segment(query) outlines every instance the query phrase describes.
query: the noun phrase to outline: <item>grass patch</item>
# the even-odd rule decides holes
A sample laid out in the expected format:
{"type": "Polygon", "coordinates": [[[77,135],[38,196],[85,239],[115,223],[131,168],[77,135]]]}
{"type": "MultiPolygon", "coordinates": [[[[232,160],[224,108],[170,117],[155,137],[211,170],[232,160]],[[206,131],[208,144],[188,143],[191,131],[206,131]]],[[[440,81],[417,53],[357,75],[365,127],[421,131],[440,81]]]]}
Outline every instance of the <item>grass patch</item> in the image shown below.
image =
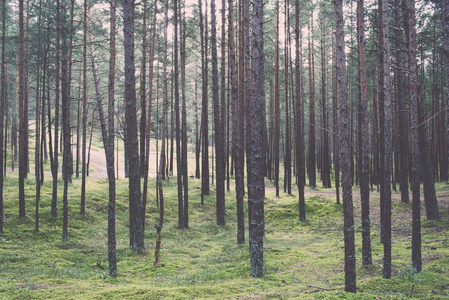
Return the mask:
{"type": "MultiPolygon", "coordinates": [[[[79,214],[81,180],[75,178],[69,188],[69,242],[62,242],[62,181],[58,203],[58,218],[51,217],[51,183],[48,177],[42,189],[42,198],[40,204],[40,232],[34,232],[34,183],[32,178],[27,180],[26,199],[27,219],[18,220],[17,178],[15,173],[9,173],[4,185],[5,205],[4,234],[0,235],[0,299],[190,299],[197,298],[230,299],[242,298],[249,299],[407,299],[411,298],[434,299],[449,297],[449,231],[447,201],[441,204],[441,221],[422,221],[423,272],[414,275],[410,267],[411,243],[408,232],[411,222],[408,218],[410,206],[393,202],[393,220],[393,225],[399,232],[393,241],[393,279],[387,280],[381,279],[383,248],[379,241],[378,227],[372,226],[372,242],[373,266],[361,266],[361,233],[360,220],[355,218],[358,292],[355,296],[344,292],[343,219],[342,206],[335,204],[334,190],[316,189],[306,191],[306,222],[299,222],[297,194],[276,196],[272,190],[267,189],[265,204],[264,278],[257,279],[249,278],[250,256],[247,244],[236,245],[237,226],[235,192],[226,193],[226,226],[216,226],[214,185],[204,205],[200,204],[200,180],[190,178],[189,183],[190,209],[189,229],[177,230],[177,194],[175,177],[163,183],[166,208],[162,233],[161,262],[165,267],[154,268],[155,228],[159,214],[156,204],[154,179],[150,178],[146,217],[145,250],[137,252],[129,251],[128,181],[117,180],[116,221],[118,278],[108,278],[107,245],[107,211],[108,195],[107,180],[87,181],[86,215],[79,214]]],[[[447,185],[437,184],[437,193],[447,193],[447,185]]],[[[245,201],[245,223],[247,228],[247,205],[245,201]]],[[[371,208],[379,206],[374,199],[371,208]]]]}

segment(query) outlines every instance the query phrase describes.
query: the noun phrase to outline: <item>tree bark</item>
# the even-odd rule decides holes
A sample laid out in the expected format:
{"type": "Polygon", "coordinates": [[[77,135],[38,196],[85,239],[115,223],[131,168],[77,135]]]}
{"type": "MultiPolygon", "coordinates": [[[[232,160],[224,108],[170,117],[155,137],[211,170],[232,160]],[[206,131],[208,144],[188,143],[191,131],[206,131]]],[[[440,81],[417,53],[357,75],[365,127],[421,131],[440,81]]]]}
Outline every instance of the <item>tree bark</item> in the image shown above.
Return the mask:
{"type": "Polygon", "coordinates": [[[361,164],[360,173],[360,193],[362,209],[362,265],[371,265],[372,263],[370,231],[370,217],[369,194],[369,129],[368,112],[367,89],[366,54],[365,49],[365,41],[364,4],[364,0],[358,0],[357,5],[357,34],[359,65],[359,77],[360,83],[359,90],[360,94],[359,103],[359,114],[358,118],[359,124],[359,151],[361,159],[359,163],[361,164]]]}
{"type": "Polygon", "coordinates": [[[303,129],[303,124],[301,121],[302,104],[301,95],[300,72],[300,67],[299,69],[300,61],[300,31],[299,14],[300,16],[299,0],[295,0],[295,49],[295,53],[296,67],[295,71],[296,79],[296,92],[295,103],[296,117],[297,119],[296,124],[296,128],[295,132],[296,136],[295,140],[296,142],[296,155],[298,180],[299,208],[299,221],[306,221],[305,206],[304,187],[305,183],[305,153],[303,129]]]}
{"type": "Polygon", "coordinates": [[[217,42],[216,31],[216,23],[215,0],[211,0],[211,44],[212,66],[212,86],[214,109],[215,140],[215,145],[216,175],[216,215],[217,219],[216,221],[219,226],[225,225],[225,206],[224,195],[225,191],[224,186],[224,170],[223,166],[224,158],[223,152],[224,148],[223,130],[222,126],[223,124],[221,119],[219,97],[218,68],[217,42]]]}
{"type": "Polygon", "coordinates": [[[85,214],[86,174],[86,157],[87,135],[87,0],[84,0],[84,11],[83,34],[83,90],[82,113],[82,168],[81,175],[82,179],[81,196],[81,202],[80,213],[85,214]]]}
{"type": "Polygon", "coordinates": [[[248,169],[252,170],[247,175],[252,179],[248,178],[248,200],[249,236],[249,246],[251,257],[251,266],[250,277],[263,277],[263,248],[264,226],[264,186],[263,157],[262,153],[263,141],[263,125],[262,127],[264,109],[263,104],[264,78],[263,55],[263,0],[255,0],[253,12],[253,40],[252,47],[253,51],[252,60],[253,82],[253,98],[251,102],[251,142],[248,146],[251,150],[250,160],[247,162],[252,166],[248,169]]]}
{"type": "Polygon", "coordinates": [[[275,101],[275,118],[274,147],[274,159],[275,171],[274,178],[276,190],[276,196],[279,197],[279,160],[280,130],[280,93],[279,70],[280,66],[279,65],[279,0],[277,0],[275,6],[276,15],[275,32],[275,101]]]}
{"type": "Polygon", "coordinates": [[[231,99],[232,121],[232,143],[234,160],[236,169],[235,172],[236,199],[237,207],[237,244],[245,244],[245,227],[244,218],[243,195],[243,178],[240,178],[242,174],[238,168],[237,160],[240,153],[239,130],[238,93],[237,88],[238,84],[237,82],[236,59],[234,36],[234,10],[233,1],[229,0],[228,4],[228,41],[230,57],[229,61],[231,88],[231,99]]]}
{"type": "MultiPolygon", "coordinates": [[[[445,81],[446,85],[444,95],[446,99],[446,121],[447,125],[446,132],[446,144],[447,142],[446,149],[447,152],[445,157],[449,157],[449,142],[449,0],[443,0],[443,22],[444,44],[444,63],[445,67],[444,72],[445,81]]],[[[446,174],[446,181],[449,176],[446,174]]],[[[444,107],[444,101],[443,104],[444,107]]]]}
{"type": "Polygon", "coordinates": [[[419,110],[418,87],[417,61],[416,58],[416,35],[415,4],[415,0],[405,0],[406,10],[407,13],[406,24],[408,36],[409,56],[410,86],[411,112],[411,138],[412,160],[412,173],[411,175],[412,185],[412,266],[413,272],[419,273],[422,269],[421,244],[421,231],[420,208],[420,167],[419,130],[418,131],[419,121],[419,110]]]}
{"type": "MultiPolygon", "coordinates": [[[[6,52],[5,48],[6,40],[6,0],[2,0],[2,32],[1,49],[2,53],[1,62],[1,76],[0,82],[1,86],[0,97],[0,150],[3,151],[3,141],[5,117],[6,88],[6,52]]],[[[2,155],[0,158],[0,234],[3,234],[3,193],[4,171],[4,160],[2,155]]],[[[6,156],[6,150],[5,153],[6,156]]]]}
{"type": "Polygon", "coordinates": [[[334,3],[336,15],[336,40],[337,74],[340,108],[340,139],[342,166],[342,176],[344,223],[345,262],[345,291],[355,293],[356,291],[356,268],[355,251],[354,228],[353,212],[351,168],[350,145],[350,125],[346,70],[345,61],[346,60],[344,39],[345,35],[344,30],[344,24],[342,0],[336,0],[334,3]]]}
{"type": "MultiPolygon", "coordinates": [[[[24,55],[24,7],[23,0],[19,0],[19,5],[19,219],[25,219],[25,194],[24,181],[26,176],[27,170],[26,144],[26,121],[25,114],[29,112],[26,111],[25,96],[26,89],[25,82],[24,55]]],[[[58,2],[58,9],[59,7],[59,0],[58,2]]],[[[56,51],[58,52],[58,47],[56,51]]]]}
{"type": "Polygon", "coordinates": [[[316,153],[315,148],[315,93],[314,70],[314,57],[312,39],[313,21],[312,17],[313,13],[312,9],[311,14],[309,21],[309,27],[308,50],[309,79],[309,126],[308,149],[308,156],[307,163],[308,161],[307,171],[309,179],[309,184],[312,188],[316,187],[316,161],[315,157],[316,153]]]}
{"type": "Polygon", "coordinates": [[[127,137],[126,142],[126,146],[128,150],[129,166],[129,195],[130,249],[133,250],[144,249],[144,239],[142,227],[144,225],[141,216],[141,200],[140,177],[140,169],[137,139],[136,93],[135,90],[135,75],[134,52],[134,0],[125,0],[123,3],[124,29],[125,69],[125,93],[124,97],[126,105],[125,109],[126,131],[127,137]]]}

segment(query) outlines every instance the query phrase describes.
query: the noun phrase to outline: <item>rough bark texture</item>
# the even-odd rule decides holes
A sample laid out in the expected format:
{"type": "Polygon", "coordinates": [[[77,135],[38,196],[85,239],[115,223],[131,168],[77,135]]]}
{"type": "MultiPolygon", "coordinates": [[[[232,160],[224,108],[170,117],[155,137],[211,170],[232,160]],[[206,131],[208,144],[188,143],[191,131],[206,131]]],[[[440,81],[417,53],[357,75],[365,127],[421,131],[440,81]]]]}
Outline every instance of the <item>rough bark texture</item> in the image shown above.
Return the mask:
{"type": "Polygon", "coordinates": [[[279,70],[280,69],[279,62],[279,0],[277,0],[275,6],[276,13],[275,34],[275,125],[274,132],[274,157],[274,178],[276,190],[276,196],[279,197],[279,164],[280,154],[279,150],[280,142],[280,93],[279,70]]]}
{"type": "MultiPolygon", "coordinates": [[[[5,51],[6,35],[6,0],[2,0],[2,34],[1,49],[2,53],[1,62],[1,76],[0,83],[1,87],[0,98],[0,152],[3,151],[4,120],[5,105],[6,95],[6,55],[5,51]]],[[[0,234],[3,234],[3,178],[4,174],[3,157],[2,155],[0,158],[0,234]]]]}
{"type": "Polygon", "coordinates": [[[230,64],[231,98],[232,122],[232,143],[235,166],[236,166],[235,175],[236,194],[237,212],[237,244],[245,244],[245,225],[244,221],[243,190],[243,181],[241,177],[241,172],[237,168],[237,161],[239,153],[240,153],[238,147],[240,147],[238,140],[239,139],[238,124],[238,107],[237,78],[234,35],[234,18],[233,1],[229,0],[228,11],[229,11],[228,18],[228,41],[230,57],[229,64],[230,64]]]}
{"type": "Polygon", "coordinates": [[[419,147],[418,116],[419,107],[418,92],[418,79],[416,53],[416,35],[415,4],[415,0],[405,0],[406,9],[407,13],[406,24],[408,28],[409,57],[410,85],[411,113],[411,138],[412,160],[411,182],[412,194],[412,267],[414,272],[420,272],[422,269],[421,242],[421,231],[420,208],[420,151],[419,147]]]}
{"type": "Polygon", "coordinates": [[[395,36],[397,52],[396,53],[396,60],[397,68],[395,71],[396,76],[397,94],[396,100],[398,104],[399,142],[399,181],[401,193],[401,203],[409,203],[409,194],[408,177],[409,173],[408,162],[408,156],[409,152],[407,143],[408,143],[407,115],[403,84],[402,56],[401,47],[401,43],[402,39],[401,36],[399,11],[401,0],[396,0],[397,8],[395,11],[395,36]]]}
{"type": "MultiPolygon", "coordinates": [[[[24,58],[24,5],[23,0],[20,0],[19,3],[19,217],[24,220],[25,216],[25,198],[24,181],[26,176],[27,170],[26,144],[25,146],[26,139],[26,132],[25,113],[27,113],[25,103],[25,81],[24,58]]],[[[58,10],[59,8],[59,0],[58,2],[58,10]]]]}
{"type": "MultiPolygon", "coordinates": [[[[174,0],[174,64],[174,86],[175,108],[175,117],[176,127],[175,131],[176,139],[176,149],[177,179],[177,183],[178,211],[178,229],[182,229],[185,227],[184,222],[183,192],[182,175],[182,166],[181,141],[180,132],[181,130],[179,104],[179,76],[178,53],[178,5],[179,5],[177,0],[174,0]]],[[[163,131],[163,136],[165,136],[165,131],[163,131]]]]}
{"type": "Polygon", "coordinates": [[[263,0],[255,0],[253,14],[253,53],[252,57],[253,77],[254,84],[253,89],[253,98],[251,102],[251,119],[252,125],[251,142],[248,146],[251,150],[252,155],[249,162],[251,173],[248,173],[248,177],[252,177],[248,182],[248,190],[249,236],[249,246],[251,257],[251,266],[250,277],[263,277],[263,248],[264,226],[264,177],[262,148],[263,146],[263,125],[262,127],[264,109],[263,104],[264,77],[263,62],[263,0]]]}
{"type": "Polygon", "coordinates": [[[106,148],[107,171],[108,177],[109,191],[108,214],[108,252],[109,272],[109,276],[113,277],[117,277],[117,261],[116,248],[115,225],[115,202],[116,194],[114,160],[114,112],[115,80],[115,70],[116,60],[115,49],[116,41],[115,43],[116,27],[116,0],[111,0],[110,5],[110,56],[109,63],[108,86],[108,143],[106,148]]]}
{"type": "MultiPolygon", "coordinates": [[[[309,179],[309,185],[312,187],[316,187],[316,162],[315,157],[316,153],[315,148],[315,87],[313,70],[314,66],[313,59],[314,56],[313,51],[312,38],[313,37],[309,36],[308,43],[308,54],[309,76],[309,127],[308,146],[307,171],[309,179]]],[[[312,19],[310,17],[309,26],[309,34],[311,34],[311,28],[313,28],[312,19]]],[[[313,11],[310,13],[313,14],[313,11]]]]}
{"type": "Polygon", "coordinates": [[[147,41],[147,0],[143,0],[142,35],[142,45],[141,43],[142,51],[141,69],[140,80],[140,103],[141,107],[140,126],[140,153],[139,151],[140,159],[140,171],[141,177],[145,177],[145,165],[148,165],[149,161],[146,161],[145,153],[146,143],[146,127],[147,123],[146,120],[147,116],[146,111],[146,75],[147,41]]]}
{"type": "MultiPolygon", "coordinates": [[[[204,196],[209,195],[210,184],[209,183],[209,147],[208,120],[208,96],[207,98],[208,90],[208,61],[207,56],[208,46],[207,23],[207,16],[206,19],[206,27],[203,23],[202,2],[203,1],[199,0],[200,18],[201,51],[202,55],[202,61],[201,59],[202,67],[202,110],[201,121],[202,143],[202,158],[201,177],[202,181],[201,190],[201,203],[204,204],[204,196]]],[[[207,9],[207,2],[206,4],[206,11],[207,9]]]]}
{"type": "Polygon", "coordinates": [[[355,293],[356,291],[356,268],[355,249],[354,230],[353,209],[351,168],[350,145],[350,128],[349,109],[345,60],[344,28],[343,9],[342,0],[335,0],[334,3],[336,15],[336,45],[338,90],[340,106],[340,143],[341,149],[342,171],[343,204],[344,216],[344,231],[345,253],[345,291],[355,293]]]}
{"type": "Polygon", "coordinates": [[[364,0],[359,0],[357,3],[357,36],[359,60],[360,96],[359,103],[359,129],[360,133],[359,137],[359,149],[361,160],[359,163],[361,164],[360,181],[360,188],[362,211],[362,265],[368,265],[372,264],[370,233],[369,197],[369,126],[368,115],[366,62],[364,24],[364,0]]]}
{"type": "Polygon", "coordinates": [[[183,202],[184,224],[184,228],[189,228],[189,220],[188,185],[188,174],[187,151],[187,128],[186,87],[186,30],[183,24],[183,19],[181,11],[181,5],[179,5],[180,30],[181,52],[180,50],[181,62],[181,77],[182,99],[182,138],[181,136],[182,144],[182,169],[183,189],[184,195],[183,193],[184,204],[183,202]]]}
{"type": "Polygon", "coordinates": [[[382,56],[383,64],[383,69],[381,70],[383,79],[384,113],[385,117],[383,125],[384,129],[384,156],[382,157],[384,164],[383,182],[384,200],[381,200],[381,210],[383,214],[384,233],[384,237],[383,241],[384,245],[384,255],[383,262],[384,266],[383,271],[383,277],[387,279],[391,278],[391,175],[392,141],[392,115],[390,91],[391,86],[390,73],[391,58],[390,57],[389,35],[388,12],[388,0],[379,0],[379,10],[381,10],[381,27],[383,28],[381,38],[383,46],[380,48],[384,51],[382,56]]]}
{"type": "Polygon", "coordinates": [[[82,165],[81,178],[82,176],[81,198],[80,213],[85,215],[85,205],[86,183],[86,156],[87,134],[87,0],[84,0],[84,11],[83,34],[83,89],[82,112],[82,152],[81,157],[82,165]]]}
{"type": "MultiPolygon", "coordinates": [[[[340,158],[339,135],[338,109],[337,85],[337,81],[335,68],[333,68],[332,74],[333,86],[332,96],[333,132],[333,152],[334,172],[335,176],[336,198],[336,203],[340,205],[340,158]]],[[[333,65],[337,64],[336,63],[335,38],[333,37],[332,45],[333,59],[333,65]]]]}
{"type": "Polygon", "coordinates": [[[299,214],[299,221],[306,221],[305,206],[304,186],[305,184],[305,153],[303,129],[303,124],[300,119],[302,111],[301,98],[300,71],[299,64],[300,66],[300,40],[299,42],[300,32],[299,17],[300,11],[299,4],[299,0],[295,0],[295,47],[296,47],[295,51],[296,69],[295,68],[296,83],[295,108],[297,121],[296,122],[295,138],[296,144],[296,155],[298,180],[299,214]]]}
{"type": "MultiPolygon", "coordinates": [[[[446,86],[444,95],[446,99],[446,122],[447,126],[446,131],[446,143],[449,144],[449,0],[443,0],[443,22],[444,44],[444,50],[445,80],[446,86]]],[[[446,157],[449,157],[449,146],[447,146],[447,150],[446,157]]],[[[446,178],[449,177],[446,173],[446,178]]],[[[444,101],[443,104],[444,106],[444,101]]]]}
{"type": "Polygon", "coordinates": [[[225,219],[224,217],[225,211],[224,192],[225,194],[224,179],[225,179],[224,174],[225,169],[223,168],[224,156],[224,144],[222,122],[220,114],[219,93],[217,51],[216,26],[215,0],[211,0],[211,44],[212,66],[212,88],[214,108],[215,141],[216,177],[216,209],[217,225],[225,225],[225,219]]]}
{"type": "Polygon", "coordinates": [[[135,250],[144,248],[144,240],[142,226],[144,226],[141,217],[141,200],[140,177],[140,169],[138,148],[137,127],[136,104],[135,79],[134,46],[134,0],[125,0],[123,4],[124,28],[125,70],[125,115],[127,140],[126,144],[129,162],[129,205],[130,239],[130,249],[135,250]]]}
{"type": "MultiPolygon", "coordinates": [[[[71,139],[70,134],[71,130],[70,125],[70,77],[69,66],[70,62],[69,53],[69,47],[65,33],[62,44],[62,67],[61,71],[62,87],[62,120],[63,126],[62,130],[63,144],[63,171],[62,169],[64,186],[63,199],[63,228],[62,241],[68,241],[68,194],[67,196],[69,182],[72,174],[70,166],[71,158],[71,139]]],[[[66,14],[66,10],[64,5],[62,10],[64,17],[66,14]]],[[[66,32],[66,23],[63,28],[66,32]]]]}

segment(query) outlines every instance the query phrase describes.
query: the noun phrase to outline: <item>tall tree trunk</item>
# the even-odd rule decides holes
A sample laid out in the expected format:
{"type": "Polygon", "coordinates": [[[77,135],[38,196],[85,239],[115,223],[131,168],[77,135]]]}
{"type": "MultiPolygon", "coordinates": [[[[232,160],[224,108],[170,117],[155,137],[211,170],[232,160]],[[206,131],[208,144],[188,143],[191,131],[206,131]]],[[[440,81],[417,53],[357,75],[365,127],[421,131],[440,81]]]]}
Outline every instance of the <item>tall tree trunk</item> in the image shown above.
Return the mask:
{"type": "MultiPolygon", "coordinates": [[[[207,17],[207,12],[206,15],[205,26],[203,23],[202,0],[199,0],[200,24],[201,48],[202,57],[201,61],[202,67],[202,108],[201,121],[202,143],[202,167],[201,173],[202,177],[201,192],[201,203],[204,204],[204,196],[209,195],[209,149],[208,120],[208,99],[207,95],[208,91],[208,58],[207,54],[208,50],[207,17]]],[[[206,1],[206,12],[207,10],[207,0],[206,1]]]]}
{"type": "MultiPolygon", "coordinates": [[[[19,5],[19,215],[20,219],[25,219],[25,195],[24,182],[27,172],[26,141],[26,120],[25,115],[27,112],[25,102],[25,88],[26,90],[25,81],[24,58],[24,10],[24,5],[23,0],[19,0],[19,5]]],[[[58,2],[58,9],[59,7],[59,0],[58,2]]]]}
{"type": "Polygon", "coordinates": [[[211,0],[211,44],[212,66],[212,86],[214,109],[215,144],[216,176],[216,209],[217,225],[221,226],[225,224],[225,206],[224,195],[225,191],[224,186],[224,170],[223,166],[224,158],[224,144],[222,122],[220,114],[219,92],[218,73],[218,63],[217,46],[216,27],[215,0],[211,0]]]}
{"type": "Polygon", "coordinates": [[[184,213],[184,227],[189,229],[188,198],[188,179],[187,146],[187,135],[186,96],[186,34],[186,30],[184,25],[185,17],[183,18],[181,10],[181,5],[179,5],[180,32],[181,49],[180,53],[181,57],[181,77],[182,99],[182,154],[182,172],[184,199],[183,207],[184,213]]]}
{"type": "Polygon", "coordinates": [[[309,21],[309,27],[308,50],[309,79],[309,126],[308,149],[308,154],[307,163],[308,161],[307,171],[309,179],[309,184],[312,188],[316,187],[316,164],[315,157],[316,153],[315,148],[315,94],[314,71],[314,57],[312,39],[313,21],[312,17],[313,13],[312,9],[309,21]]]}
{"type": "Polygon", "coordinates": [[[407,15],[406,20],[406,31],[408,34],[408,38],[410,78],[411,119],[411,138],[412,160],[412,172],[411,176],[412,184],[412,253],[412,264],[413,272],[420,272],[422,269],[421,244],[421,231],[420,208],[420,167],[419,130],[418,131],[419,121],[418,76],[417,71],[416,46],[416,35],[415,4],[415,0],[407,0],[405,2],[407,15]]]}
{"type": "MultiPolygon", "coordinates": [[[[338,109],[337,85],[337,81],[335,67],[332,70],[332,101],[333,137],[333,156],[335,180],[336,194],[336,203],[340,205],[340,160],[339,137],[338,109]]],[[[333,34],[332,43],[332,58],[333,62],[332,65],[335,66],[336,64],[336,59],[335,40],[333,34]]]]}
{"type": "MultiPolygon", "coordinates": [[[[446,99],[446,121],[447,125],[446,132],[446,150],[447,152],[446,157],[449,157],[449,0],[443,0],[443,22],[444,44],[444,64],[445,68],[444,70],[445,84],[446,82],[445,88],[444,95],[446,99]]],[[[446,175],[446,181],[449,176],[446,175]]],[[[443,105],[444,107],[444,100],[443,105]]]]}
{"type": "MultiPolygon", "coordinates": [[[[289,88],[288,84],[289,70],[288,66],[289,64],[289,38],[285,39],[284,70],[285,94],[285,149],[284,172],[285,173],[284,180],[284,191],[291,195],[291,152],[290,115],[289,92],[288,94],[289,88]]],[[[289,37],[290,31],[289,12],[289,4],[287,0],[283,2],[285,2],[285,21],[284,25],[285,29],[285,36],[289,37]]]]}
{"type": "Polygon", "coordinates": [[[86,156],[87,132],[87,0],[84,0],[84,11],[83,36],[83,89],[82,112],[82,173],[81,202],[80,213],[85,214],[86,174],[86,156]]]}
{"type": "Polygon", "coordinates": [[[401,2],[400,0],[396,0],[397,7],[395,10],[395,36],[397,52],[396,55],[396,60],[397,68],[395,72],[397,84],[397,97],[396,101],[398,102],[399,144],[399,170],[401,197],[401,203],[409,203],[409,194],[408,177],[409,173],[408,162],[408,144],[407,115],[403,84],[402,58],[401,45],[400,19],[399,12],[401,2]]]}
{"type": "Polygon", "coordinates": [[[237,244],[245,244],[245,232],[243,198],[243,178],[240,178],[242,174],[238,168],[237,160],[240,153],[239,129],[238,94],[237,88],[238,84],[237,82],[236,59],[234,36],[234,20],[233,1],[229,0],[228,4],[228,40],[230,60],[229,59],[230,69],[231,92],[232,126],[232,140],[233,154],[236,168],[235,173],[236,199],[237,207],[237,244]]]}
{"type": "Polygon", "coordinates": [[[344,30],[344,24],[342,0],[336,0],[334,3],[336,15],[336,40],[337,74],[340,108],[340,137],[342,168],[342,176],[344,223],[345,262],[345,291],[355,293],[356,291],[356,269],[355,252],[354,229],[353,211],[352,190],[351,165],[350,149],[351,145],[350,141],[349,114],[349,109],[345,60],[346,60],[344,39],[345,35],[344,30]]]}
{"type": "Polygon", "coordinates": [[[300,61],[300,35],[299,14],[300,16],[299,0],[295,0],[295,53],[296,67],[295,71],[296,79],[296,92],[295,103],[296,117],[297,119],[296,124],[296,128],[295,132],[296,136],[295,140],[296,142],[296,153],[298,181],[299,207],[299,221],[306,221],[305,208],[304,188],[305,182],[305,153],[303,128],[303,124],[301,120],[302,106],[301,94],[300,75],[300,67],[299,69],[300,61]]]}
{"type": "Polygon", "coordinates": [[[251,142],[248,146],[252,155],[249,157],[250,171],[247,175],[253,178],[248,178],[248,200],[249,236],[249,246],[251,257],[251,266],[250,277],[263,277],[263,248],[264,226],[264,186],[263,157],[262,153],[263,141],[263,125],[262,127],[264,109],[263,104],[264,78],[263,55],[263,0],[255,0],[253,14],[253,40],[252,47],[253,51],[252,60],[253,82],[253,98],[251,102],[251,116],[247,116],[251,119],[252,124],[251,129],[251,142]]]}
{"type": "Polygon", "coordinates": [[[390,74],[390,64],[391,66],[389,39],[388,8],[388,0],[379,0],[380,22],[382,47],[381,48],[382,53],[383,69],[380,70],[383,78],[383,84],[381,87],[383,90],[384,121],[382,126],[383,128],[384,150],[384,154],[381,158],[384,166],[382,175],[383,179],[381,188],[383,191],[383,200],[381,195],[381,214],[383,214],[384,234],[383,233],[384,253],[383,261],[384,265],[383,272],[383,277],[387,279],[391,278],[391,168],[392,146],[392,122],[390,89],[391,85],[390,74]]]}
{"type": "Polygon", "coordinates": [[[130,250],[144,249],[144,239],[142,227],[144,225],[141,216],[141,200],[140,177],[140,168],[137,137],[136,95],[135,90],[135,75],[134,52],[134,0],[125,0],[123,3],[124,29],[125,68],[125,95],[124,97],[126,105],[125,115],[126,129],[126,146],[128,150],[129,166],[129,196],[130,250]]]}
{"type": "MultiPolygon", "coordinates": [[[[174,0],[174,50],[174,86],[175,104],[176,140],[176,148],[177,180],[177,192],[178,202],[178,229],[184,229],[185,225],[184,221],[183,191],[182,174],[182,163],[181,144],[180,129],[181,131],[179,104],[179,76],[178,53],[178,4],[178,0],[174,0]]],[[[165,133],[163,130],[163,136],[165,133]]]]}
{"type": "Polygon", "coordinates": [[[108,213],[108,252],[109,272],[109,276],[113,277],[117,277],[117,260],[116,247],[115,224],[115,210],[116,188],[115,180],[114,157],[114,136],[115,132],[114,119],[114,108],[115,86],[115,76],[116,54],[115,50],[116,44],[116,0],[111,0],[110,5],[110,56],[109,63],[108,86],[108,134],[107,147],[105,147],[105,155],[107,152],[107,168],[109,192],[108,213]]]}
{"type": "MultiPolygon", "coordinates": [[[[145,225],[145,217],[147,200],[148,182],[148,176],[150,145],[151,126],[152,108],[153,87],[154,67],[155,41],[157,21],[157,5],[159,1],[155,0],[153,6],[153,18],[150,51],[148,77],[149,77],[148,100],[148,110],[146,120],[147,124],[145,130],[145,154],[144,175],[144,179],[142,201],[142,220],[145,225]]],[[[145,226],[143,226],[143,230],[145,231],[145,226]]],[[[156,165],[156,173],[157,171],[157,163],[156,165]]]]}
{"type": "MultiPolygon", "coordinates": [[[[148,165],[149,161],[146,161],[145,153],[146,141],[146,120],[147,116],[146,109],[146,71],[147,41],[146,37],[147,33],[147,0],[143,0],[143,5],[142,38],[142,59],[141,63],[140,86],[141,115],[140,122],[140,153],[139,151],[140,159],[140,171],[141,177],[145,177],[145,165],[148,165]]],[[[146,201],[146,195],[142,197],[144,197],[146,201]]]]}
{"type": "Polygon", "coordinates": [[[275,34],[275,101],[275,116],[274,149],[274,156],[275,172],[274,176],[275,178],[276,196],[279,197],[279,158],[280,154],[279,150],[280,140],[280,88],[279,75],[279,23],[279,0],[277,0],[275,6],[276,13],[275,34]]]}
{"type": "MultiPolygon", "coordinates": [[[[5,48],[6,40],[6,0],[2,0],[2,33],[1,48],[2,54],[1,61],[1,76],[0,83],[1,87],[0,98],[0,151],[3,151],[3,141],[5,117],[6,88],[6,52],[5,48]]],[[[3,193],[4,171],[4,160],[2,155],[0,158],[0,234],[3,234],[3,193]]],[[[5,138],[7,135],[5,133],[5,138]]]]}
{"type": "MultiPolygon", "coordinates": [[[[62,87],[62,120],[63,126],[62,130],[63,136],[63,166],[62,170],[64,186],[63,195],[63,226],[62,241],[66,242],[68,239],[68,185],[71,180],[71,174],[72,174],[70,166],[71,158],[71,141],[70,132],[71,132],[70,123],[70,66],[69,47],[66,34],[63,35],[62,50],[62,67],[61,71],[62,87]]],[[[67,15],[65,4],[62,7],[63,16],[67,15]]],[[[67,29],[67,25],[64,21],[63,26],[64,34],[67,29]]]]}
{"type": "Polygon", "coordinates": [[[360,193],[362,209],[362,265],[368,265],[372,264],[370,232],[369,179],[369,129],[368,112],[367,89],[366,55],[365,50],[365,38],[364,7],[364,0],[358,0],[357,5],[357,35],[359,66],[359,78],[360,82],[359,91],[359,114],[358,118],[359,124],[359,140],[360,166],[360,193]]]}

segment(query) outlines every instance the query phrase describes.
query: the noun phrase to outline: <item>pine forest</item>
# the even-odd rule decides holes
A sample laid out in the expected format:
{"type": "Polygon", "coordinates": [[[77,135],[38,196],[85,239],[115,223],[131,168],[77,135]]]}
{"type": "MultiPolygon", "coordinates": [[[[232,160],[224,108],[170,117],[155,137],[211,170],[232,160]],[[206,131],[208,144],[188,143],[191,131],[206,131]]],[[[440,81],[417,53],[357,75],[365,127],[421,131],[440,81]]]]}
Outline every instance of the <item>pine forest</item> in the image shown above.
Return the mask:
{"type": "Polygon", "coordinates": [[[0,55],[0,299],[449,299],[449,0],[220,0],[0,0],[0,55]]]}

